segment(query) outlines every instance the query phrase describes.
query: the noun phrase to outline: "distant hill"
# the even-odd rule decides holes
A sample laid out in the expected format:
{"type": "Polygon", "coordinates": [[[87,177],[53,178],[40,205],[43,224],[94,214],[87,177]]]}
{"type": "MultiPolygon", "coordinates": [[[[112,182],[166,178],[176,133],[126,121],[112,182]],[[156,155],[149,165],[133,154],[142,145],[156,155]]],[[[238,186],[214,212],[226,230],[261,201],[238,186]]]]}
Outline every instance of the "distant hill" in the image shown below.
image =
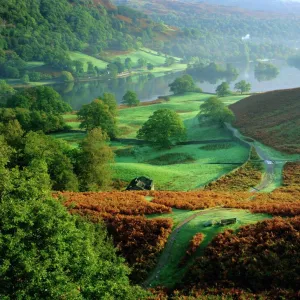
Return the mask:
{"type": "Polygon", "coordinates": [[[291,153],[300,153],[300,88],[295,88],[297,89],[280,90],[254,95],[244,99],[230,106],[237,118],[234,125],[239,128],[242,133],[246,135],[254,138],[280,151],[291,153]]]}
{"type": "MultiPolygon", "coordinates": [[[[249,9],[244,6],[232,5],[234,6],[224,5],[230,1],[215,1],[175,0],[115,0],[114,3],[136,9],[150,16],[154,21],[181,28],[183,33],[175,43],[166,43],[164,52],[171,52],[174,56],[199,57],[201,61],[206,59],[231,62],[248,60],[249,53],[251,61],[261,58],[285,58],[292,54],[297,46],[295,41],[300,40],[300,14],[291,14],[284,13],[280,10],[268,11],[249,9]]],[[[235,1],[237,4],[245,2],[241,1],[235,1]]]]}
{"type": "MultiPolygon", "coordinates": [[[[255,10],[270,11],[274,12],[274,11],[282,13],[299,13],[300,11],[300,3],[295,1],[285,0],[262,0],[264,1],[258,0],[205,0],[193,0],[193,2],[206,2],[211,4],[215,4],[227,6],[246,8],[246,9],[255,10]]],[[[181,0],[185,2],[189,2],[192,0],[181,0]]]]}

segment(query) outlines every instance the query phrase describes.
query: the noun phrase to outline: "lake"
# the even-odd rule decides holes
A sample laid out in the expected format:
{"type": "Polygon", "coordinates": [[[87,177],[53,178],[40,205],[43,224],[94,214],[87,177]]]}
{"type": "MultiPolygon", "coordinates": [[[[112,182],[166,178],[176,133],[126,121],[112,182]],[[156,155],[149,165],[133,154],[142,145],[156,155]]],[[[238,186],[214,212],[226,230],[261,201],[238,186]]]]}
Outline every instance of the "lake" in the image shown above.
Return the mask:
{"type": "MultiPolygon", "coordinates": [[[[129,90],[135,91],[141,101],[148,101],[157,99],[158,96],[170,94],[168,85],[177,77],[183,73],[166,74],[159,77],[144,75],[113,79],[104,82],[100,81],[80,82],[55,85],[54,88],[60,93],[64,100],[70,104],[76,111],[84,104],[89,103],[101,95],[105,92],[114,93],[118,102],[121,103],[123,95],[129,90]]],[[[300,86],[300,70],[290,66],[284,61],[272,61],[271,63],[277,66],[280,71],[279,75],[275,78],[269,78],[269,80],[259,81],[254,74],[254,69],[255,63],[250,63],[246,65],[236,64],[240,74],[236,80],[230,83],[231,89],[234,90],[234,84],[241,80],[245,80],[251,83],[252,87],[252,92],[262,92],[279,89],[295,88],[300,86]]],[[[196,84],[205,92],[214,93],[217,86],[225,79],[218,80],[216,83],[210,83],[206,81],[200,81],[195,78],[196,84]]]]}

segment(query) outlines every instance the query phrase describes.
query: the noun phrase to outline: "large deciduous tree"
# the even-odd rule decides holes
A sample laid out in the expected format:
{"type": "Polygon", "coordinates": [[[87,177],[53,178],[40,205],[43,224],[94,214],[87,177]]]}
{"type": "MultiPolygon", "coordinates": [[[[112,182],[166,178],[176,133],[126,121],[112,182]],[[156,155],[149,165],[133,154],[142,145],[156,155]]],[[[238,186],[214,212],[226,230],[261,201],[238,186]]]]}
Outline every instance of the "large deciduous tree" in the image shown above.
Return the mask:
{"type": "Polygon", "coordinates": [[[203,116],[209,119],[214,122],[219,123],[221,126],[225,123],[229,123],[233,122],[235,118],[234,114],[221,100],[216,97],[210,97],[210,98],[206,100],[203,104],[200,105],[199,122],[202,122],[202,118],[203,116]]]}
{"type": "Polygon", "coordinates": [[[78,176],[81,188],[81,190],[86,190],[95,191],[104,190],[108,188],[111,182],[112,172],[110,165],[114,160],[114,156],[113,152],[107,143],[109,139],[106,133],[99,128],[95,128],[89,132],[87,136],[81,143],[79,149],[76,165],[76,172],[78,176]]]}
{"type": "Polygon", "coordinates": [[[129,91],[131,90],[127,91],[125,95],[124,94],[122,103],[129,106],[135,106],[139,105],[140,101],[138,98],[137,94],[133,91],[129,91]]]}
{"type": "Polygon", "coordinates": [[[176,142],[184,140],[186,137],[186,130],[182,120],[177,113],[171,110],[167,109],[160,109],[155,111],[151,117],[147,120],[139,131],[138,130],[137,136],[139,139],[143,139],[151,142],[157,147],[166,148],[170,147],[176,142]]]}
{"type": "Polygon", "coordinates": [[[240,91],[241,94],[249,92],[251,89],[251,84],[246,82],[247,81],[243,80],[238,82],[235,84],[235,89],[239,91],[240,91]]]}
{"type": "Polygon", "coordinates": [[[104,96],[105,100],[104,101],[97,99],[91,103],[83,106],[82,107],[77,114],[78,118],[81,122],[80,127],[85,129],[89,131],[95,128],[100,128],[107,133],[110,138],[114,138],[116,135],[116,123],[115,116],[112,112],[114,109],[112,104],[110,100],[109,101],[110,96],[104,96]]]}
{"type": "Polygon", "coordinates": [[[223,82],[216,88],[216,92],[219,97],[224,97],[230,95],[231,91],[230,93],[230,88],[228,83],[227,82],[223,82]]]}
{"type": "Polygon", "coordinates": [[[190,92],[194,91],[195,87],[195,84],[192,77],[189,75],[183,75],[182,77],[178,78],[176,78],[174,82],[170,84],[169,83],[170,91],[173,92],[175,94],[182,94],[186,92],[190,92]]]}

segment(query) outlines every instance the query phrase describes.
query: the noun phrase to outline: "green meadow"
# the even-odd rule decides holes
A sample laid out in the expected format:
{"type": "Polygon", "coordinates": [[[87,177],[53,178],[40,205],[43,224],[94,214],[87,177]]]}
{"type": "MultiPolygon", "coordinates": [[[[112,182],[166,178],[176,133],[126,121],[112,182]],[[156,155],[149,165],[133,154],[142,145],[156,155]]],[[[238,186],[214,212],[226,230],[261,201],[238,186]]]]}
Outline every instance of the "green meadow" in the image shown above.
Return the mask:
{"type": "Polygon", "coordinates": [[[86,63],[90,62],[95,66],[96,66],[100,69],[106,69],[108,63],[104,61],[88,55],[84,54],[80,52],[69,51],[70,58],[73,60],[82,61],[80,62],[84,63],[84,71],[87,71],[88,64],[86,63]]]}
{"type": "MultiPolygon", "coordinates": [[[[111,145],[115,153],[115,164],[113,164],[114,178],[127,183],[136,177],[144,175],[153,179],[155,184],[155,188],[159,190],[178,190],[183,191],[199,189],[208,183],[235,169],[247,159],[249,152],[248,148],[232,140],[232,136],[226,129],[216,125],[199,124],[197,116],[199,112],[200,105],[212,95],[197,93],[189,93],[179,96],[171,96],[170,101],[157,104],[120,109],[118,119],[119,137],[122,141],[112,141],[111,145]],[[171,109],[177,112],[183,120],[187,130],[187,141],[201,141],[201,144],[179,145],[175,146],[170,149],[160,149],[154,148],[147,144],[141,145],[129,139],[136,139],[136,133],[153,112],[162,108],[166,108],[171,109]]],[[[57,138],[63,139],[69,142],[72,146],[76,147],[81,139],[85,136],[84,132],[78,132],[80,122],[76,122],[76,115],[69,114],[64,116],[68,123],[76,132],[63,133],[53,135],[57,138]]],[[[246,96],[231,96],[223,99],[229,104],[236,102],[246,96]]]]}
{"type": "MultiPolygon", "coordinates": [[[[112,61],[113,60],[119,57],[124,64],[126,58],[131,58],[133,65],[137,63],[139,59],[144,59],[149,63],[153,64],[155,66],[160,66],[164,64],[166,59],[166,55],[160,54],[156,52],[146,48],[143,48],[136,51],[134,51],[122,54],[115,54],[112,52],[106,53],[103,57],[112,61]]],[[[177,62],[179,62],[179,58],[174,57],[177,62]]]]}
{"type": "MultiPolygon", "coordinates": [[[[183,145],[179,145],[175,146],[170,149],[155,149],[147,145],[138,145],[112,142],[116,155],[116,162],[113,167],[115,172],[115,177],[126,182],[137,176],[146,175],[154,180],[156,189],[163,190],[191,190],[198,189],[210,182],[231,171],[237,167],[236,163],[242,163],[247,160],[249,150],[240,144],[233,141],[225,142],[225,146],[223,140],[232,140],[231,134],[225,129],[215,125],[199,125],[197,116],[199,112],[199,107],[201,103],[211,96],[207,94],[188,93],[182,96],[174,96],[170,97],[170,101],[159,104],[129,108],[120,110],[119,113],[118,123],[120,132],[120,137],[124,139],[134,139],[138,130],[154,111],[161,108],[166,108],[171,109],[177,112],[183,120],[187,130],[187,141],[203,141],[203,144],[183,145]],[[211,140],[217,140],[212,145],[211,140]]],[[[234,103],[245,96],[232,96],[226,98],[226,103],[234,103]]]]}

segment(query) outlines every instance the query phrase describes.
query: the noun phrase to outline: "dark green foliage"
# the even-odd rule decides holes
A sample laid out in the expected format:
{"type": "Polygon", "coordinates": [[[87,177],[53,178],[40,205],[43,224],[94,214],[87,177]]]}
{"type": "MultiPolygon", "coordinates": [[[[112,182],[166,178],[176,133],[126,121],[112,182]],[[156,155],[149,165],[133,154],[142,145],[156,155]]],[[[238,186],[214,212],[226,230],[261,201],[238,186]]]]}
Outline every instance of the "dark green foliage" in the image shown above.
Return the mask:
{"type": "MultiPolygon", "coordinates": [[[[100,1],[80,0],[62,0],[58,1],[44,0],[34,0],[30,1],[24,0],[9,0],[1,2],[0,15],[1,34],[0,39],[0,76],[15,78],[20,78],[23,74],[25,66],[24,61],[42,61],[59,70],[72,72],[75,66],[77,76],[83,72],[81,67],[72,63],[67,51],[82,51],[88,46],[95,55],[106,49],[121,49],[126,50],[138,48],[141,43],[141,36],[156,25],[145,16],[132,10],[129,14],[127,8],[119,10],[112,5],[105,7],[100,1]],[[122,21],[116,16],[121,13],[134,15],[134,26],[122,21]],[[147,24],[146,28],[140,26],[142,20],[138,18],[143,18],[143,22],[147,24]],[[2,50],[10,50],[6,55],[2,50]]],[[[91,64],[88,69],[88,74],[95,74],[91,64]]]]}
{"type": "Polygon", "coordinates": [[[156,165],[163,165],[161,166],[168,165],[179,164],[190,163],[195,162],[195,158],[191,155],[186,153],[168,153],[147,161],[144,162],[149,164],[156,165]]]}
{"type": "Polygon", "coordinates": [[[223,149],[229,149],[235,146],[234,145],[233,143],[217,143],[215,144],[209,144],[199,147],[199,149],[209,151],[215,151],[223,149]]]}
{"type": "Polygon", "coordinates": [[[146,59],[142,58],[140,58],[139,60],[138,58],[137,66],[141,68],[146,66],[147,64],[147,63],[146,59]]]}
{"type": "Polygon", "coordinates": [[[170,91],[173,92],[175,94],[181,94],[186,92],[190,92],[194,91],[195,87],[195,84],[192,77],[189,75],[183,75],[182,77],[178,78],[176,78],[174,82],[170,84],[169,83],[170,91]]]}
{"type": "Polygon", "coordinates": [[[246,82],[247,81],[243,80],[235,84],[235,89],[241,92],[241,94],[249,92],[251,89],[251,84],[246,82]]]}
{"type": "Polygon", "coordinates": [[[15,90],[8,84],[7,84],[5,80],[0,80],[0,100],[2,97],[6,97],[14,94],[15,92],[15,90]]]}
{"type": "Polygon", "coordinates": [[[127,57],[125,60],[125,68],[129,70],[130,71],[132,69],[133,65],[131,58],[127,57]]]}
{"type": "Polygon", "coordinates": [[[164,148],[168,148],[175,144],[176,142],[184,140],[186,137],[186,130],[182,120],[177,113],[171,110],[167,109],[160,109],[155,111],[144,124],[142,128],[137,132],[137,138],[152,142],[154,146],[164,148]]]}
{"type": "Polygon", "coordinates": [[[66,123],[61,115],[72,110],[70,106],[61,99],[61,97],[53,88],[44,86],[45,87],[39,87],[26,89],[8,98],[6,108],[0,109],[0,122],[7,122],[11,120],[17,120],[25,131],[38,131],[40,130],[46,133],[66,129],[67,127],[66,123]]]}
{"type": "Polygon", "coordinates": [[[17,108],[15,107],[23,108],[31,110],[43,111],[50,114],[62,114],[73,110],[70,105],[63,101],[60,95],[51,87],[41,86],[42,87],[37,87],[23,90],[25,91],[20,92],[8,99],[7,104],[7,108],[17,108]]]}
{"type": "Polygon", "coordinates": [[[124,94],[122,103],[129,106],[135,106],[139,105],[140,101],[137,96],[137,94],[133,91],[127,91],[125,95],[124,94]]]}
{"type": "Polygon", "coordinates": [[[92,103],[82,106],[82,107],[77,114],[78,118],[81,122],[80,127],[85,129],[89,131],[95,128],[100,128],[107,133],[110,138],[116,137],[116,119],[115,121],[116,112],[114,103],[110,100],[110,96],[108,94],[104,95],[104,101],[96,99],[92,103]],[[107,103],[103,102],[106,101],[107,103]]]}
{"type": "Polygon", "coordinates": [[[154,69],[154,65],[150,63],[147,64],[147,69],[149,70],[153,70],[154,69]]]}
{"type": "Polygon", "coordinates": [[[39,133],[30,132],[25,136],[24,141],[24,151],[22,157],[23,163],[29,164],[31,160],[37,159],[41,159],[45,161],[48,169],[48,173],[50,177],[52,189],[62,191],[78,191],[78,181],[76,176],[73,170],[72,160],[71,159],[72,155],[70,147],[66,143],[57,140],[49,136],[44,135],[39,133]]]}
{"type": "Polygon", "coordinates": [[[87,137],[83,140],[79,146],[79,150],[76,155],[76,164],[75,168],[78,175],[81,190],[97,191],[106,189],[111,185],[112,172],[110,166],[114,159],[114,155],[112,150],[107,144],[109,139],[106,133],[99,128],[95,128],[88,133],[87,137]]]}
{"type": "Polygon", "coordinates": [[[118,71],[118,66],[114,63],[110,63],[109,65],[108,63],[107,69],[108,75],[113,78],[116,78],[118,74],[119,70],[118,71]]]}
{"type": "Polygon", "coordinates": [[[123,299],[143,299],[145,295],[140,288],[130,286],[128,278],[129,270],[124,264],[124,260],[117,257],[116,252],[102,225],[89,223],[71,215],[67,211],[59,201],[49,198],[50,188],[46,164],[39,160],[34,161],[22,171],[15,169],[6,172],[5,183],[3,187],[3,171],[9,156],[9,149],[0,136],[0,178],[0,226],[1,230],[0,241],[0,255],[1,259],[0,278],[0,299],[123,299]]]}
{"type": "Polygon", "coordinates": [[[228,83],[226,82],[222,82],[218,87],[217,85],[216,92],[219,97],[224,97],[230,95],[231,91],[230,93],[230,88],[228,83]]]}
{"type": "Polygon", "coordinates": [[[66,129],[67,127],[66,123],[61,115],[49,114],[45,112],[41,111],[34,110],[32,111],[28,109],[22,108],[0,108],[0,122],[6,123],[10,121],[17,120],[20,124],[23,130],[28,131],[32,130],[33,131],[42,131],[46,133],[53,132],[66,129]]]}
{"type": "Polygon", "coordinates": [[[200,112],[198,116],[200,124],[203,122],[203,117],[211,121],[218,123],[222,126],[226,121],[226,123],[230,123],[234,121],[235,117],[233,112],[219,99],[216,97],[210,97],[210,98],[206,100],[203,104],[200,105],[200,112]]]}

